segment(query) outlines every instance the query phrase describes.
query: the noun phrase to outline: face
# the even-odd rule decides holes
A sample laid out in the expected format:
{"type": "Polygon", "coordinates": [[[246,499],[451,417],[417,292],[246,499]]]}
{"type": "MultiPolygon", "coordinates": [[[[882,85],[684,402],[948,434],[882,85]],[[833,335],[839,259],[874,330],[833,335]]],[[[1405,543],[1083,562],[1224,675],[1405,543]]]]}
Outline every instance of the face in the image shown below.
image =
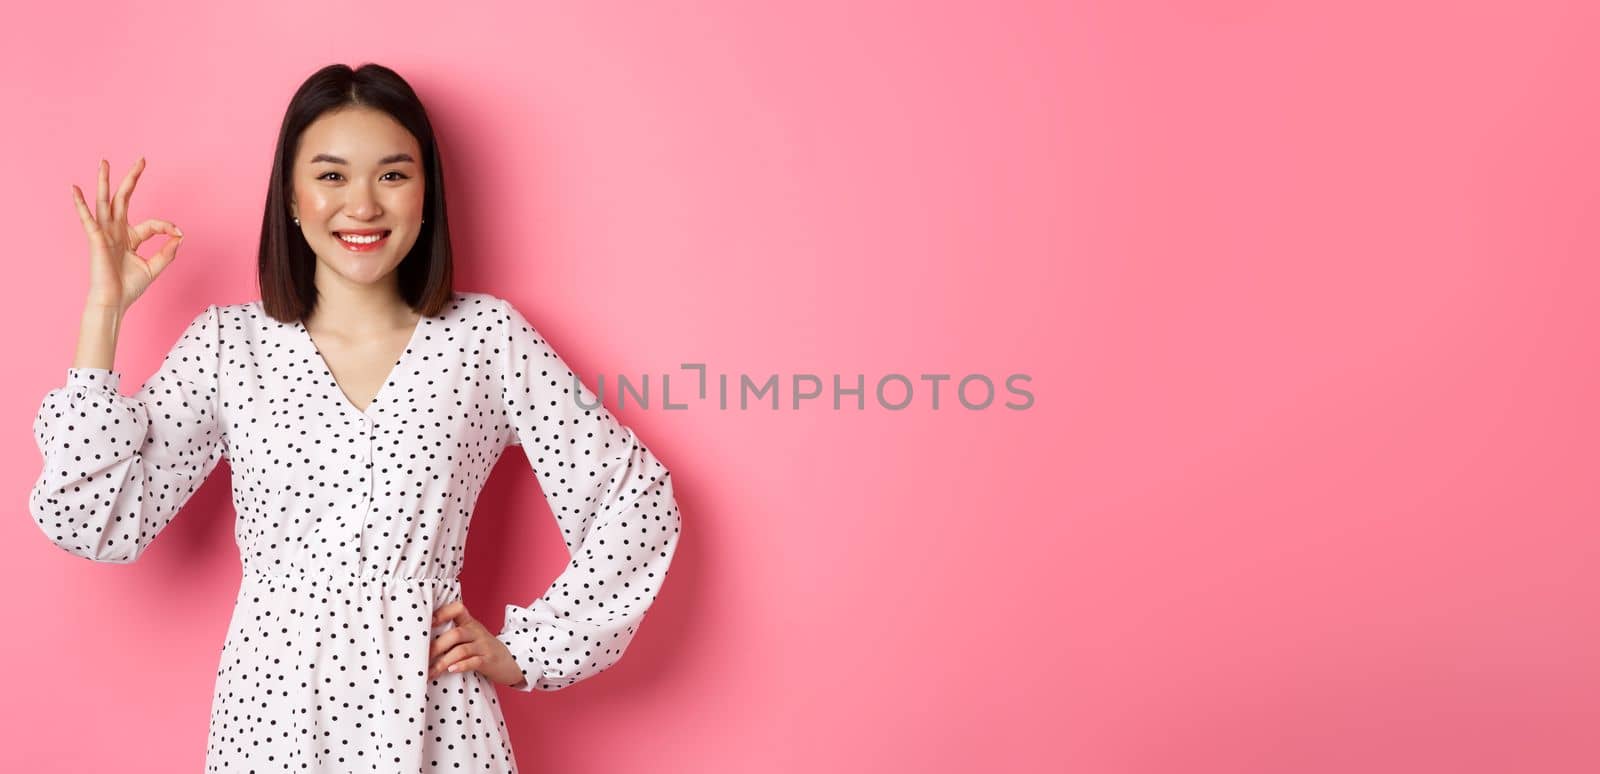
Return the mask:
{"type": "Polygon", "coordinates": [[[371,284],[387,278],[414,246],[422,226],[425,188],[419,141],[387,113],[363,107],[352,107],[325,113],[307,127],[300,138],[293,165],[291,213],[317,257],[319,278],[326,271],[355,284],[371,284]]]}

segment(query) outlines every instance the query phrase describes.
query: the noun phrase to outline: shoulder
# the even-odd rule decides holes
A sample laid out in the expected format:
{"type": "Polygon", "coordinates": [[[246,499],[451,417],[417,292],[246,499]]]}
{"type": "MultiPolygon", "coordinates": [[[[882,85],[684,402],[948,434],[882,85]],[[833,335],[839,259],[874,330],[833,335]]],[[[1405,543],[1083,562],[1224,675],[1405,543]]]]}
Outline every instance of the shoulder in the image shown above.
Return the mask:
{"type": "MultiPolygon", "coordinates": [[[[498,309],[504,300],[491,294],[472,291],[453,291],[450,299],[440,316],[463,315],[469,316],[475,312],[498,309]]],[[[229,304],[211,304],[206,311],[213,305],[223,318],[268,318],[260,298],[244,302],[229,304]]]]}
{"type": "Polygon", "coordinates": [[[504,299],[489,293],[476,291],[456,291],[452,305],[466,315],[495,313],[506,303],[504,299]]]}
{"type": "Polygon", "coordinates": [[[490,293],[474,291],[456,291],[445,315],[462,322],[487,335],[495,335],[504,330],[509,302],[505,299],[490,293]]]}
{"type": "MultiPolygon", "coordinates": [[[[487,292],[471,291],[454,291],[450,301],[438,317],[442,320],[463,320],[475,322],[502,324],[509,319],[521,321],[521,315],[509,300],[487,292]]],[[[236,325],[253,320],[271,320],[265,312],[260,298],[244,302],[229,304],[212,304],[200,311],[199,317],[209,317],[213,306],[222,326],[236,325]]]]}
{"type": "Polygon", "coordinates": [[[455,294],[459,304],[470,307],[483,307],[493,309],[508,307],[512,303],[507,299],[492,293],[477,291],[459,291],[455,294]]]}
{"type": "Polygon", "coordinates": [[[513,328],[533,329],[533,325],[518,307],[509,299],[485,292],[462,292],[457,294],[460,299],[459,305],[470,314],[480,314],[496,323],[513,328]]]}
{"type": "Polygon", "coordinates": [[[218,316],[223,323],[237,322],[243,319],[265,315],[259,300],[227,304],[212,304],[208,308],[215,308],[218,316]]]}

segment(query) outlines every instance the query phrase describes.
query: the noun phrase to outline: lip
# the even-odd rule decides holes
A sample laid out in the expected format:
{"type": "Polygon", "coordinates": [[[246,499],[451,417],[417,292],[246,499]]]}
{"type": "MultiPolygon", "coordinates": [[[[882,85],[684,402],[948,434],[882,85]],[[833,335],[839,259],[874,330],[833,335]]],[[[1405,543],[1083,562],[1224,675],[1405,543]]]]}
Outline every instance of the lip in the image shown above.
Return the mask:
{"type": "Polygon", "coordinates": [[[342,230],[334,232],[335,238],[346,251],[358,253],[372,252],[386,245],[389,231],[385,229],[366,229],[362,230],[342,230]],[[381,233],[386,235],[368,244],[352,244],[339,237],[340,234],[363,235],[372,235],[381,233]]]}

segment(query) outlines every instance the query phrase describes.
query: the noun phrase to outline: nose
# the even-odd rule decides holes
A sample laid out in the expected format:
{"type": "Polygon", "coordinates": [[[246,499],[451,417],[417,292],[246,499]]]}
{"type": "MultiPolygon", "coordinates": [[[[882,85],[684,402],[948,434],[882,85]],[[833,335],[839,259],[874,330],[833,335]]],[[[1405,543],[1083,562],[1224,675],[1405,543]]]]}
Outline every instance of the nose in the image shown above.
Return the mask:
{"type": "Polygon", "coordinates": [[[361,220],[370,220],[382,214],[381,209],[373,193],[370,183],[360,182],[353,182],[347,189],[348,193],[345,210],[352,219],[361,220]]]}

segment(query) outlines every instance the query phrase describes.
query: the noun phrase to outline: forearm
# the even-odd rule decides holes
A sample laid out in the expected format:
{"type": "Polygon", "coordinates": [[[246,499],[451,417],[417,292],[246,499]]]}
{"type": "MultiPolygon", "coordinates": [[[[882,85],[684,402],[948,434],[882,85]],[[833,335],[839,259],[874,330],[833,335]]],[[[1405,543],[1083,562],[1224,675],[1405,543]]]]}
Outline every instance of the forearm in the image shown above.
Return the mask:
{"type": "Polygon", "coordinates": [[[81,320],[80,333],[73,368],[99,368],[109,370],[113,368],[115,351],[124,311],[120,306],[110,306],[91,303],[85,305],[81,320]]]}

